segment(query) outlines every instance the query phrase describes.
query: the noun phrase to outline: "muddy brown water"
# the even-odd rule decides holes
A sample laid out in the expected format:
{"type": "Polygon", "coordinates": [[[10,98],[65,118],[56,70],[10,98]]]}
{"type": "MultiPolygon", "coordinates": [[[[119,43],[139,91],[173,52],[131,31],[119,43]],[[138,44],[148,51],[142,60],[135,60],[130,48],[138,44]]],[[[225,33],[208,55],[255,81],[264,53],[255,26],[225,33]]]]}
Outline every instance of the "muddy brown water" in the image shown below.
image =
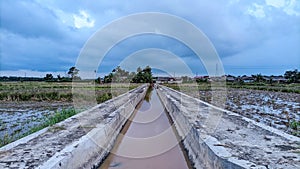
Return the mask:
{"type": "Polygon", "coordinates": [[[145,98],[145,99],[138,105],[131,118],[129,119],[120,133],[111,152],[98,169],[188,169],[192,168],[182,145],[178,139],[178,136],[175,129],[171,124],[171,121],[160,100],[155,90],[149,89],[145,98]]]}

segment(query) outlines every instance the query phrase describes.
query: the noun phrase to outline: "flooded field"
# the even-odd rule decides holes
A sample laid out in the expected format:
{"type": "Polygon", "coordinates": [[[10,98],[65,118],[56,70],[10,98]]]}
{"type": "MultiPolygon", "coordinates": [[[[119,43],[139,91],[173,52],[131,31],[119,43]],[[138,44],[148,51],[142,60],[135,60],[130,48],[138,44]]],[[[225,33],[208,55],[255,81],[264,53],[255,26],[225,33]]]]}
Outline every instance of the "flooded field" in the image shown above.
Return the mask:
{"type": "Polygon", "coordinates": [[[263,122],[271,126],[284,130],[288,130],[289,122],[294,121],[300,121],[300,94],[290,93],[272,92],[249,90],[229,90],[228,95],[227,105],[227,109],[231,110],[252,118],[258,122],[263,122]]]}
{"type": "MultiPolygon", "coordinates": [[[[294,128],[290,126],[294,122],[300,122],[300,93],[291,93],[268,91],[259,90],[243,89],[236,89],[230,88],[227,89],[226,102],[225,109],[229,110],[254,120],[276,128],[291,134],[298,136],[300,136],[300,129],[294,128]]],[[[209,90],[199,90],[195,85],[190,87],[180,87],[180,91],[189,95],[200,99],[207,102],[211,102],[212,92],[209,90]],[[194,92],[198,90],[200,92],[194,92]]]]}
{"type": "Polygon", "coordinates": [[[102,164],[99,169],[110,169],[114,168],[127,169],[151,169],[149,168],[163,169],[167,168],[178,169],[191,168],[189,163],[179,141],[178,141],[175,130],[171,125],[171,124],[163,106],[155,90],[147,94],[149,95],[138,105],[136,110],[130,120],[125,125],[118,137],[114,147],[110,154],[102,164]]]}
{"type": "Polygon", "coordinates": [[[19,137],[28,132],[32,128],[44,122],[45,118],[53,114],[58,110],[67,109],[72,107],[72,103],[62,102],[51,102],[53,103],[47,102],[0,102],[0,137],[2,138],[6,136],[10,136],[14,139],[19,137]]]}
{"type": "MultiPolygon", "coordinates": [[[[79,85],[84,93],[84,95],[77,95],[77,97],[82,99],[80,107],[84,110],[95,105],[95,104],[100,103],[124,93],[133,88],[139,86],[135,84],[130,85],[122,84],[99,84],[95,85],[92,83],[78,83],[73,84],[70,82],[50,82],[52,83],[44,82],[2,82],[0,85],[0,147],[28,134],[28,132],[32,133],[42,128],[40,125],[44,123],[46,119],[53,116],[56,112],[61,112],[61,110],[73,111],[73,100],[72,85],[79,85]],[[93,91],[96,95],[87,95],[87,93],[93,91]],[[89,101],[90,98],[93,101],[89,101]]],[[[68,117],[63,115],[61,116],[68,117]]]]}

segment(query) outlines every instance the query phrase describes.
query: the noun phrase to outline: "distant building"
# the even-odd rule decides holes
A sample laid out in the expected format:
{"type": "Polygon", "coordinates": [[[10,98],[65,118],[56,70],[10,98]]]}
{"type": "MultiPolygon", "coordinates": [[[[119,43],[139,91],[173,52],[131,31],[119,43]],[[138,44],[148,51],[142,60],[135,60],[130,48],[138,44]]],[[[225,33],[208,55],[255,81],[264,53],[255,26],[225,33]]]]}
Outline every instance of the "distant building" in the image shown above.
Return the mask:
{"type": "Polygon", "coordinates": [[[182,83],[183,79],[182,81],[182,78],[176,77],[171,77],[170,79],[169,77],[168,83],[176,83],[177,84],[182,83]]]}
{"type": "Polygon", "coordinates": [[[170,83],[168,84],[182,83],[182,78],[178,77],[154,77],[153,80],[154,82],[159,84],[163,84],[170,83]]]}
{"type": "Polygon", "coordinates": [[[248,76],[243,76],[239,79],[242,79],[240,80],[246,83],[250,83],[255,81],[256,80],[252,77],[248,76]]]}
{"type": "Polygon", "coordinates": [[[235,77],[231,75],[226,75],[226,81],[229,82],[235,82],[236,81],[236,77],[235,77]]]}
{"type": "Polygon", "coordinates": [[[153,79],[155,79],[155,81],[154,82],[159,84],[163,84],[168,83],[168,81],[169,77],[157,77],[153,79]]]}
{"type": "Polygon", "coordinates": [[[281,83],[287,83],[288,81],[288,79],[287,79],[282,76],[273,76],[272,78],[271,76],[272,82],[281,83]]]}
{"type": "Polygon", "coordinates": [[[209,76],[196,76],[195,75],[194,80],[200,82],[198,81],[202,82],[205,82],[210,81],[210,80],[209,76]]]}
{"type": "Polygon", "coordinates": [[[271,78],[268,76],[264,76],[262,77],[263,81],[270,82],[271,78]]]}

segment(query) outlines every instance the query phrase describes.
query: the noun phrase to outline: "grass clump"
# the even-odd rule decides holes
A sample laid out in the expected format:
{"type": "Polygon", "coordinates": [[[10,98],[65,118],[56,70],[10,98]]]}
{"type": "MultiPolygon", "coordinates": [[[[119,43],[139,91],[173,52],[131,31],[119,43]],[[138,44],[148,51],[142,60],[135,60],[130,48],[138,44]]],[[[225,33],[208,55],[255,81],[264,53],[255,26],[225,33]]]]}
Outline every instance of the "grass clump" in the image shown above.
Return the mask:
{"type": "Polygon", "coordinates": [[[68,118],[78,113],[77,112],[74,108],[69,108],[71,109],[63,109],[60,111],[55,111],[55,114],[47,118],[47,120],[41,125],[46,127],[51,126],[68,118]]]}
{"type": "MultiPolygon", "coordinates": [[[[32,128],[27,132],[19,136],[13,135],[9,135],[6,133],[3,138],[0,138],[0,147],[1,147],[14,141],[29,135],[38,131],[44,128],[51,126],[64,120],[78,113],[78,111],[73,108],[69,108],[71,109],[63,109],[59,111],[54,111],[56,112],[52,115],[48,117],[45,117],[44,122],[32,128]]],[[[53,127],[51,131],[55,131],[62,130],[65,128],[57,126],[55,127],[53,127]]]]}
{"type": "Polygon", "coordinates": [[[0,138],[0,147],[1,147],[12,142],[13,141],[13,137],[9,136],[7,132],[3,137],[4,138],[0,138]]]}
{"type": "Polygon", "coordinates": [[[106,101],[112,98],[112,94],[110,93],[105,93],[101,95],[98,95],[96,99],[96,100],[98,104],[106,101]]]}
{"type": "Polygon", "coordinates": [[[300,128],[300,121],[297,121],[293,120],[295,121],[290,122],[290,128],[294,130],[299,130],[300,128]]]}

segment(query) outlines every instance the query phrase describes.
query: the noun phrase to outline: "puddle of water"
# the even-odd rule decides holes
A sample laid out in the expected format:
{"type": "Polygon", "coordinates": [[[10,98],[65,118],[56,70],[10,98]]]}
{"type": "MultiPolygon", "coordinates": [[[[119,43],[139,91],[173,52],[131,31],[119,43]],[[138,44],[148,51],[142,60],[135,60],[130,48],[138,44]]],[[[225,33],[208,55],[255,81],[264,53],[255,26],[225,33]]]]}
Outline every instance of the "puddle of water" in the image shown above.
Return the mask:
{"type": "Polygon", "coordinates": [[[137,106],[136,110],[131,118],[125,125],[118,137],[114,147],[111,152],[98,169],[154,169],[185,169],[192,168],[190,163],[187,158],[186,153],[182,148],[173,129],[163,106],[155,90],[153,91],[137,106]]]}

